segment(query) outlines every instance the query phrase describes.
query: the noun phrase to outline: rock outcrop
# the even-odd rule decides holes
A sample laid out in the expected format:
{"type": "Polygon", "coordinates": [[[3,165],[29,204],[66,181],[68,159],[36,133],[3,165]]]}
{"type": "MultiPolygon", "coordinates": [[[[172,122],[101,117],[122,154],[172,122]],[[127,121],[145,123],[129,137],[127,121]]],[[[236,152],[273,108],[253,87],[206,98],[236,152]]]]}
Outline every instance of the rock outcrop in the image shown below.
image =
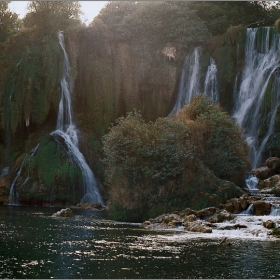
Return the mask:
{"type": "Polygon", "coordinates": [[[268,221],[264,221],[262,225],[266,228],[269,229],[275,228],[275,222],[274,222],[270,220],[266,220],[268,221]]]}
{"type": "Polygon", "coordinates": [[[211,224],[213,223],[222,222],[226,220],[230,220],[235,217],[226,211],[227,210],[218,209],[214,207],[210,207],[198,211],[187,208],[185,210],[177,211],[168,214],[164,214],[157,217],[144,222],[142,224],[143,227],[149,229],[169,229],[178,227],[183,226],[184,230],[192,232],[208,233],[212,232],[211,224]]]}
{"type": "Polygon", "coordinates": [[[208,233],[212,233],[212,229],[209,226],[209,224],[202,221],[192,221],[194,222],[190,222],[184,223],[184,230],[185,230],[193,232],[208,233]]]}
{"type": "Polygon", "coordinates": [[[227,201],[226,202],[226,203],[220,205],[220,208],[224,209],[230,213],[237,214],[245,210],[249,207],[249,205],[258,200],[260,200],[260,197],[250,196],[246,194],[245,194],[238,198],[234,198],[227,201]]]}
{"type": "Polygon", "coordinates": [[[262,180],[264,180],[276,174],[275,173],[275,172],[266,166],[265,166],[263,167],[262,167],[251,170],[251,173],[259,179],[262,180]]]}
{"type": "Polygon", "coordinates": [[[258,216],[265,215],[269,215],[271,211],[271,204],[267,202],[263,201],[257,201],[253,203],[253,214],[258,216]]]}

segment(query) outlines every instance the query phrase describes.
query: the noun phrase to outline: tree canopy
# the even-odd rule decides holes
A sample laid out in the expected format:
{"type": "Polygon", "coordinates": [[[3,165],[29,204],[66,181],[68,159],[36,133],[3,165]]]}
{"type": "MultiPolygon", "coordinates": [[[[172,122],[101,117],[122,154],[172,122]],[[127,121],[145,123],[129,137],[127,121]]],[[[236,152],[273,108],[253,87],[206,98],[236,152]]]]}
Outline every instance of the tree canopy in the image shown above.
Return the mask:
{"type": "Polygon", "coordinates": [[[82,13],[80,3],[77,1],[31,1],[28,6],[29,12],[23,20],[26,27],[31,27],[36,26],[40,28],[48,30],[52,29],[57,32],[58,28],[63,30],[75,24],[81,23],[79,17],[82,13]]]}
{"type": "Polygon", "coordinates": [[[20,23],[19,19],[17,14],[10,11],[8,6],[10,2],[11,1],[0,1],[0,42],[2,42],[6,40],[7,36],[11,34],[19,27],[20,23]]]}

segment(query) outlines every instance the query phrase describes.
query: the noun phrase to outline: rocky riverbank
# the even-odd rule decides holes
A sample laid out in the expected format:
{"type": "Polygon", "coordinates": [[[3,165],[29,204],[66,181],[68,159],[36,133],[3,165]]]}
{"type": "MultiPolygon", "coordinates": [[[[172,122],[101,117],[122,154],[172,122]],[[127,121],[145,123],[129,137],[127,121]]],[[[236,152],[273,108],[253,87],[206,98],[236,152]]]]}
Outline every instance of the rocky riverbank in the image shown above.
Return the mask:
{"type": "Polygon", "coordinates": [[[280,229],[280,216],[269,216],[265,215],[261,216],[257,216],[242,214],[234,214],[230,213],[224,209],[218,209],[210,207],[199,211],[196,211],[188,208],[184,210],[161,215],[153,219],[143,222],[141,226],[150,230],[177,230],[189,233],[206,234],[213,237],[224,237],[247,238],[251,238],[264,239],[268,238],[279,237],[280,229]]]}
{"type": "Polygon", "coordinates": [[[188,208],[184,210],[176,211],[158,216],[142,223],[142,227],[153,230],[170,229],[175,229],[199,233],[216,234],[224,236],[230,236],[234,235],[239,237],[244,236],[259,237],[263,238],[272,237],[279,237],[280,229],[280,211],[277,210],[280,203],[279,192],[280,194],[280,158],[274,157],[267,159],[265,166],[257,169],[252,169],[252,174],[258,178],[258,183],[255,189],[248,191],[248,194],[244,194],[239,198],[234,198],[227,201],[218,208],[212,207],[200,210],[195,210],[188,208]]]}

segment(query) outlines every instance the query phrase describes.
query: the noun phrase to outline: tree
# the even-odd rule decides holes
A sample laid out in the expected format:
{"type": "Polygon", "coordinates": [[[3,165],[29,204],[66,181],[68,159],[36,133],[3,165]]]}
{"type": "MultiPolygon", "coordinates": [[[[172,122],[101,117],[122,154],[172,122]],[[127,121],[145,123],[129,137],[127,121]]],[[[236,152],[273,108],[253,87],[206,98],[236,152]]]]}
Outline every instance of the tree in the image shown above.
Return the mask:
{"type": "Polygon", "coordinates": [[[20,22],[16,13],[12,13],[9,9],[8,6],[10,2],[11,1],[0,1],[0,42],[2,42],[6,40],[6,38],[16,30],[19,28],[20,24],[20,22]]]}
{"type": "Polygon", "coordinates": [[[138,112],[128,113],[126,117],[119,118],[116,125],[111,127],[108,134],[103,137],[105,160],[107,167],[105,174],[109,190],[111,215],[116,219],[131,221],[141,221],[173,209],[182,209],[187,207],[196,208],[201,208],[209,206],[217,206],[229,198],[238,195],[238,190],[232,181],[244,181],[245,177],[247,154],[246,144],[242,139],[237,126],[226,113],[222,112],[218,106],[212,105],[210,101],[200,95],[192,99],[191,103],[180,111],[176,118],[159,118],[154,122],[146,123],[138,112]]]}
{"type": "Polygon", "coordinates": [[[80,23],[79,17],[82,13],[80,8],[81,7],[78,1],[31,1],[28,6],[29,12],[24,19],[24,25],[27,27],[31,27],[36,26],[41,29],[52,30],[56,32],[60,29],[63,30],[72,26],[80,23]]]}
{"type": "Polygon", "coordinates": [[[151,44],[166,43],[172,41],[177,43],[181,46],[185,47],[189,44],[199,44],[208,40],[209,36],[207,28],[204,24],[187,5],[179,6],[174,2],[141,1],[131,2],[112,1],[108,3],[104,9],[103,8],[97,18],[102,20],[112,31],[113,36],[117,39],[134,41],[138,42],[142,40],[144,44],[151,43],[151,44]]]}
{"type": "Polygon", "coordinates": [[[238,126],[231,118],[228,114],[221,110],[219,106],[212,103],[212,102],[202,95],[198,95],[193,97],[190,103],[179,112],[175,117],[176,120],[181,121],[187,124],[191,121],[195,122],[198,126],[193,126],[192,134],[195,134],[198,129],[203,134],[201,139],[202,145],[198,150],[201,151],[197,154],[204,164],[218,177],[222,179],[231,181],[239,185],[243,185],[246,174],[249,168],[248,151],[247,145],[241,137],[238,126]]]}

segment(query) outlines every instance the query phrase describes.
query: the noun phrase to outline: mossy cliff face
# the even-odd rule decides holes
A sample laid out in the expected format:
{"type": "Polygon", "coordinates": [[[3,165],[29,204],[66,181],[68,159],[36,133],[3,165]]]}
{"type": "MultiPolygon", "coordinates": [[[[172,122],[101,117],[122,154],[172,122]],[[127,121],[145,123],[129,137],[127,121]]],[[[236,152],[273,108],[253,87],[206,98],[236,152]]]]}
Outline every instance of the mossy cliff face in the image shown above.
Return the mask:
{"type": "Polygon", "coordinates": [[[88,122],[88,116],[93,119],[95,124],[107,125],[118,117],[135,108],[141,110],[147,120],[152,120],[159,116],[166,116],[172,108],[177,86],[178,80],[181,73],[182,60],[178,60],[178,55],[175,47],[162,46],[162,48],[156,49],[143,45],[138,49],[133,45],[126,42],[116,41],[107,43],[103,41],[94,42],[97,37],[94,29],[81,34],[80,43],[81,41],[78,65],[78,74],[76,82],[77,98],[77,106],[78,112],[81,111],[88,122]],[[171,50],[170,55],[173,57],[168,58],[169,53],[165,52],[168,48],[171,50]],[[84,108],[88,108],[88,112],[83,112],[84,108]]]}

